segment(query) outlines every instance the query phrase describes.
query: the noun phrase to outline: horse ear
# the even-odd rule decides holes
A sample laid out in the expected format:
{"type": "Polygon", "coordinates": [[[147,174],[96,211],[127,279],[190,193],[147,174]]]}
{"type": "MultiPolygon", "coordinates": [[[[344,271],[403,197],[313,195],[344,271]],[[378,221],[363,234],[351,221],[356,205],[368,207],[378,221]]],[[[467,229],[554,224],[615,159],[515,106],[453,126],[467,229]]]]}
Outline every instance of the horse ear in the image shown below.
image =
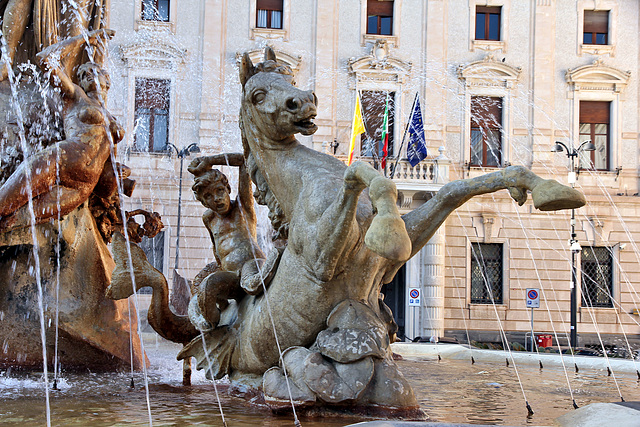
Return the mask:
{"type": "Polygon", "coordinates": [[[245,52],[242,58],[240,69],[240,81],[243,87],[247,80],[255,74],[255,69],[250,57],[248,53],[245,52]]]}
{"type": "Polygon", "coordinates": [[[270,46],[266,46],[265,48],[264,61],[266,61],[271,60],[276,61],[276,56],[275,52],[270,46]]]}

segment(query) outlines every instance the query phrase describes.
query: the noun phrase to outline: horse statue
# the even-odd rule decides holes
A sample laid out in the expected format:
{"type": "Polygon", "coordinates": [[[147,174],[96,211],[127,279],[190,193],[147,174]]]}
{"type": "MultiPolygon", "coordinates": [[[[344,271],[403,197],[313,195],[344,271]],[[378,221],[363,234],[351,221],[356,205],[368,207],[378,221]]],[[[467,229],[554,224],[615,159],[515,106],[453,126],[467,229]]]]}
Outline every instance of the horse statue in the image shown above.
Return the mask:
{"type": "MultiPolygon", "coordinates": [[[[291,69],[276,60],[273,50],[267,46],[263,62],[254,66],[246,53],[239,68],[242,93],[240,120],[245,158],[260,203],[268,205],[272,222],[279,236],[289,238],[272,278],[261,295],[248,295],[226,309],[218,325],[202,332],[177,357],[196,357],[198,370],[204,368],[209,377],[220,378],[228,374],[231,381],[261,387],[268,404],[277,409],[290,404],[386,408],[406,414],[420,410],[413,392],[393,361],[390,343],[395,331],[391,312],[381,300],[381,285],[390,282],[400,267],[426,244],[450,213],[474,196],[506,189],[521,206],[531,190],[534,206],[541,210],[572,209],[586,204],[582,194],[553,180],[544,180],[522,166],[512,166],[480,177],[447,183],[431,200],[401,217],[396,206],[397,193],[395,184],[363,161],[347,166],[334,157],[307,148],[295,138],[295,134],[312,135],[316,130],[317,97],[311,92],[294,87],[291,69]]],[[[190,312],[193,321],[199,314],[190,312]]]]}

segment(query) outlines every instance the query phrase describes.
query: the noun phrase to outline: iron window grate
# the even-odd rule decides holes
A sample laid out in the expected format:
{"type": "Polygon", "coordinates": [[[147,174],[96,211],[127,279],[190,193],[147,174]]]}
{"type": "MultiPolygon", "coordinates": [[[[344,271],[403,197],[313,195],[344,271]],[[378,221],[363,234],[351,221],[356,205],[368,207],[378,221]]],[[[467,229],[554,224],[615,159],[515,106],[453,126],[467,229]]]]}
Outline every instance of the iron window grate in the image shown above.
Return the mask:
{"type": "Polygon", "coordinates": [[[604,247],[583,247],[581,254],[582,306],[599,307],[613,307],[612,295],[613,287],[613,258],[610,248],[604,247]]]}
{"type": "Polygon", "coordinates": [[[495,244],[473,243],[471,247],[471,303],[480,304],[503,304],[503,244],[495,244]]]}

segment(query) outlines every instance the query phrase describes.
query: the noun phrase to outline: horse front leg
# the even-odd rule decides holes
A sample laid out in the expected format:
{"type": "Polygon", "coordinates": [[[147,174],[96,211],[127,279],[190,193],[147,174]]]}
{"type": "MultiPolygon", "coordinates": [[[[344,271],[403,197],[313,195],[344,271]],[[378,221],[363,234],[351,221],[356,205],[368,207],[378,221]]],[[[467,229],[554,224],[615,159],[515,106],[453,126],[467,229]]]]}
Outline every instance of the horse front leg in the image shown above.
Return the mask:
{"type": "Polygon", "coordinates": [[[365,235],[365,245],[371,250],[385,258],[395,261],[405,261],[410,258],[412,244],[397,206],[397,190],[393,181],[384,177],[366,162],[355,162],[346,169],[344,179],[346,185],[363,185],[369,187],[369,195],[376,213],[365,235]]]}
{"type": "Polygon", "coordinates": [[[572,188],[563,185],[552,179],[546,180],[541,178],[529,170],[521,166],[510,166],[500,171],[473,178],[451,182],[443,186],[434,197],[418,208],[403,216],[405,224],[413,245],[412,256],[423,247],[452,212],[474,196],[495,192],[504,189],[508,189],[512,198],[521,206],[525,203],[527,196],[527,191],[531,191],[534,205],[537,209],[544,211],[579,208],[586,203],[584,195],[572,188]]]}

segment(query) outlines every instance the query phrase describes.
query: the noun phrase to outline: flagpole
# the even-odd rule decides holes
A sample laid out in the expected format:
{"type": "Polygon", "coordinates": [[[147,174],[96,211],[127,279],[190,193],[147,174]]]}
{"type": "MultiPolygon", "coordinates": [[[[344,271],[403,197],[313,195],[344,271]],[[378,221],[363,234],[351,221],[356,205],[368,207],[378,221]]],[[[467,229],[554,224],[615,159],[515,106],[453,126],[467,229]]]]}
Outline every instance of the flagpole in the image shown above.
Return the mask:
{"type": "Polygon", "coordinates": [[[416,91],[416,96],[414,97],[414,101],[411,108],[411,113],[407,122],[401,143],[401,144],[398,150],[398,154],[397,154],[395,163],[393,167],[390,179],[394,178],[398,163],[400,158],[401,152],[404,142],[405,141],[409,126],[411,122],[411,118],[418,98],[418,94],[416,91]]]}

